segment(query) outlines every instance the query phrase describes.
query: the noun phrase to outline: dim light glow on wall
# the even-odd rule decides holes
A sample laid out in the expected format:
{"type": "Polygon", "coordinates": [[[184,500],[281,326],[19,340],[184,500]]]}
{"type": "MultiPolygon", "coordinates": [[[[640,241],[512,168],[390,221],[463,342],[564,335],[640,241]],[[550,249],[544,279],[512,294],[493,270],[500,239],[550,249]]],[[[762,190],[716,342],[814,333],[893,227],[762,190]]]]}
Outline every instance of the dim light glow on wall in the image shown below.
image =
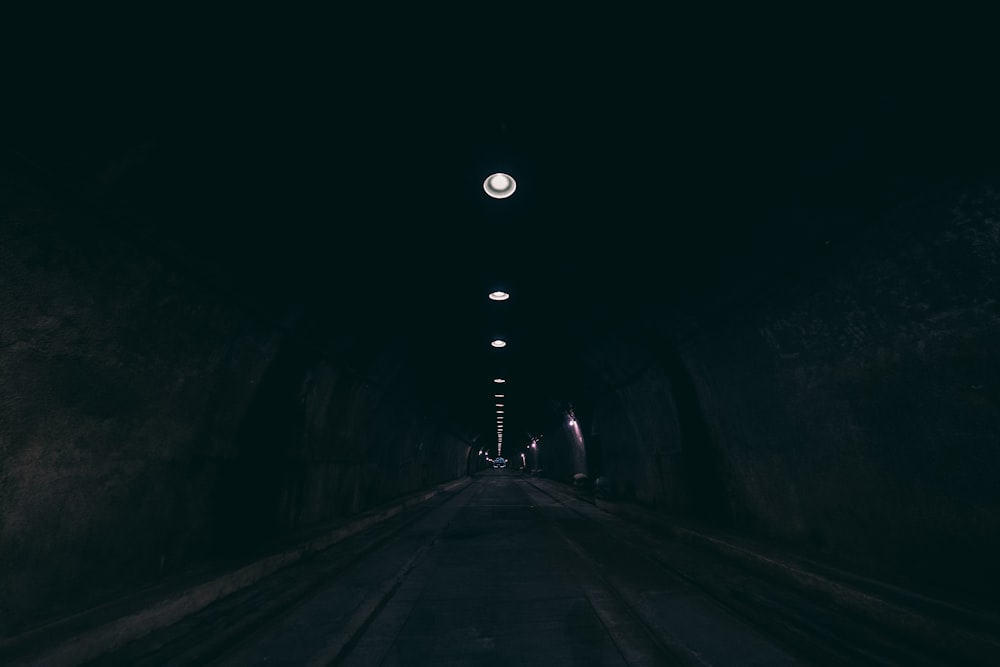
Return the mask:
{"type": "Polygon", "coordinates": [[[488,296],[490,300],[499,301],[503,301],[509,299],[510,295],[506,292],[500,290],[491,292],[488,296]]]}
{"type": "Polygon", "coordinates": [[[483,187],[486,194],[492,198],[499,199],[509,198],[516,191],[516,182],[513,177],[505,173],[498,172],[487,177],[483,183],[483,187]]]}

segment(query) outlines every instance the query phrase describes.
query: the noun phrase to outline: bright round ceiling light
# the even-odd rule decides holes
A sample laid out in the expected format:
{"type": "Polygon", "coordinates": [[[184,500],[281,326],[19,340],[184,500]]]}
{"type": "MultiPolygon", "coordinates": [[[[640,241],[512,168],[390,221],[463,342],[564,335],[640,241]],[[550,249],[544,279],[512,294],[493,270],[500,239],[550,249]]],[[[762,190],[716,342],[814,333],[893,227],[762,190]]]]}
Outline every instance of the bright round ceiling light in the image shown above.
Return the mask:
{"type": "Polygon", "coordinates": [[[500,339],[496,339],[491,342],[491,346],[495,348],[502,348],[506,346],[507,344],[506,342],[500,339]]]}
{"type": "Polygon", "coordinates": [[[506,292],[497,290],[499,291],[494,291],[489,294],[488,297],[490,300],[499,301],[503,301],[509,299],[510,295],[506,292]]]}
{"type": "Polygon", "coordinates": [[[496,378],[492,381],[495,383],[504,383],[505,381],[505,379],[501,378],[496,378]]]}
{"type": "Polygon", "coordinates": [[[495,173],[486,178],[483,184],[484,190],[488,196],[498,199],[502,199],[510,197],[516,191],[516,182],[510,175],[503,173],[495,173]]]}

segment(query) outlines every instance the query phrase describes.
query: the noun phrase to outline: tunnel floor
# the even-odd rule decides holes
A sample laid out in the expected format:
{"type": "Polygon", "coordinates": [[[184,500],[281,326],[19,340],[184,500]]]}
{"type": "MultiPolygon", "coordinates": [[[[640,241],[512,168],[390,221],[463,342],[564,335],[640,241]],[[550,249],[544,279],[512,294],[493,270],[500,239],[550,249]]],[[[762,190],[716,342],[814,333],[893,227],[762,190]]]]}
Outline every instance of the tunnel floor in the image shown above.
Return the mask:
{"type": "Polygon", "coordinates": [[[942,664],[939,659],[880,634],[843,611],[770,583],[718,558],[603,511],[575,495],[569,487],[508,470],[484,470],[468,483],[413,507],[179,623],[89,664],[172,665],[536,665],[789,665],[942,664]]]}
{"type": "Polygon", "coordinates": [[[711,658],[710,664],[803,664],[764,639],[638,553],[628,551],[600,525],[581,516],[516,472],[491,469],[451,500],[409,525],[363,562],[216,665],[276,664],[411,665],[640,665],[677,664],[630,608],[629,595],[688,629],[688,650],[711,658]],[[349,598],[372,607],[357,637],[346,644],[324,622],[349,598]]]}

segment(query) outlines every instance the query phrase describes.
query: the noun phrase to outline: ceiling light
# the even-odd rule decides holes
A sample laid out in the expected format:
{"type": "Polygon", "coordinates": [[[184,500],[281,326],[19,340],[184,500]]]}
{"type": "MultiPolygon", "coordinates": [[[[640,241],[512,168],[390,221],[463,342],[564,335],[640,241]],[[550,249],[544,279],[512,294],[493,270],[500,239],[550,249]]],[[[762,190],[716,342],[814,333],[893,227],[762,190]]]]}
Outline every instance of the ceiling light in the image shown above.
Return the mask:
{"type": "Polygon", "coordinates": [[[502,394],[494,394],[494,397],[497,398],[503,398],[506,396],[502,394]]]}
{"type": "Polygon", "coordinates": [[[505,379],[501,378],[496,378],[492,381],[495,383],[504,383],[505,381],[505,379]]]}
{"type": "Polygon", "coordinates": [[[503,301],[509,299],[510,295],[506,292],[500,290],[491,292],[488,296],[490,300],[499,301],[503,301]]]}
{"type": "Polygon", "coordinates": [[[496,407],[504,407],[504,404],[500,403],[496,403],[495,406],[496,407]]]}
{"type": "Polygon", "coordinates": [[[505,347],[507,343],[504,341],[500,339],[496,339],[491,342],[491,346],[497,348],[501,348],[505,347]]]}
{"type": "Polygon", "coordinates": [[[510,175],[498,172],[487,177],[483,184],[484,190],[488,196],[498,199],[503,199],[511,196],[516,189],[516,182],[510,175]]]}

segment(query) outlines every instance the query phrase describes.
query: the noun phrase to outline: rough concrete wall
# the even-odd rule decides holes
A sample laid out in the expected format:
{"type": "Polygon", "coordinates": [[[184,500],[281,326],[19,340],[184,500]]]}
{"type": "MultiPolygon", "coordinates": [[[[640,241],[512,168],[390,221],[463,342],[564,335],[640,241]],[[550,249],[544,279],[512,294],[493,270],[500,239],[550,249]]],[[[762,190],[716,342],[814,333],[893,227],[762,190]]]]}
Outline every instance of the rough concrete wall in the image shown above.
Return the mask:
{"type": "Polygon", "coordinates": [[[274,335],[254,325],[236,309],[210,297],[160,263],[92,230],[83,217],[67,224],[68,213],[44,202],[38,194],[7,180],[3,200],[12,204],[0,220],[0,516],[0,589],[3,631],[11,630],[43,610],[83,603],[118,585],[151,580],[210,540],[205,498],[213,482],[212,466],[201,464],[227,446],[275,347],[274,335]]]}
{"type": "Polygon", "coordinates": [[[682,353],[695,378],[713,437],[725,452],[726,482],[733,515],[740,527],[803,546],[901,583],[986,598],[999,592],[992,572],[1000,558],[1000,435],[1000,310],[997,306],[1000,232],[1000,198],[995,190],[984,189],[960,197],[930,198],[898,211],[889,224],[831,260],[825,282],[775,296],[764,308],[688,345],[682,353]]]}
{"type": "Polygon", "coordinates": [[[210,559],[240,557],[299,531],[432,483],[464,475],[466,446],[455,438],[441,436],[404,406],[309,349],[279,322],[253,316],[226,297],[111,234],[73,208],[60,207],[57,198],[5,173],[0,180],[0,405],[0,634],[14,633],[48,617],[72,611],[210,559]],[[392,465],[416,459],[413,468],[396,473],[392,465]]]}

